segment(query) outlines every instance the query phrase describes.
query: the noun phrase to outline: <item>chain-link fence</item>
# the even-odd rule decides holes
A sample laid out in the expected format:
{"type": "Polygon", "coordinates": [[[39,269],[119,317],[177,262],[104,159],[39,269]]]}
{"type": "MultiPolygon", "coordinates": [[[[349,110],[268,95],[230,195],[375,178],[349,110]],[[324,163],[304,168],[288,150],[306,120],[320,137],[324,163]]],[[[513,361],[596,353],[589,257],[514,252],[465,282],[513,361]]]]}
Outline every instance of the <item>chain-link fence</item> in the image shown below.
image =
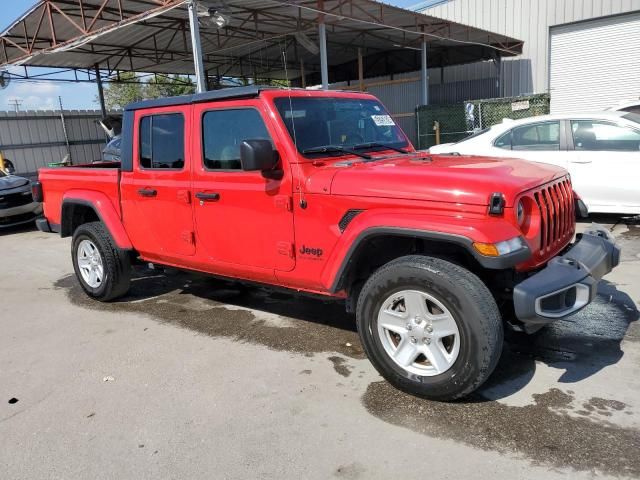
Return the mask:
{"type": "Polygon", "coordinates": [[[421,106],[417,108],[417,115],[418,149],[426,149],[436,144],[457,142],[469,135],[467,125],[465,119],[465,113],[464,104],[460,103],[458,104],[442,105],[431,105],[421,106]]]}
{"type": "Polygon", "coordinates": [[[465,119],[469,130],[474,131],[480,130],[502,122],[503,119],[507,118],[515,120],[535,116],[549,114],[550,98],[549,94],[538,94],[536,95],[480,100],[473,100],[465,102],[464,106],[465,110],[465,119]]]}
{"type": "Polygon", "coordinates": [[[417,107],[417,115],[418,149],[426,149],[436,144],[456,142],[479,130],[486,128],[501,122],[504,118],[518,119],[547,114],[549,113],[550,98],[548,94],[539,94],[535,95],[479,100],[471,100],[460,104],[444,105],[429,105],[417,107]]]}

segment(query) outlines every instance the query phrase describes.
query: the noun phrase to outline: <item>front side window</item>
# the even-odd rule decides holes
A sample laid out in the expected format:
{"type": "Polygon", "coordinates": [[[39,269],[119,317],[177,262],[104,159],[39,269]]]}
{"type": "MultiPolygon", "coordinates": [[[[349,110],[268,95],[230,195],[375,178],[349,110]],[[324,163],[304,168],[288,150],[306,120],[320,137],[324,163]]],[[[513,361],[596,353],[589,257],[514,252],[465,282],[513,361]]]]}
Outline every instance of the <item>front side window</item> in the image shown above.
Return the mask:
{"type": "Polygon", "coordinates": [[[588,151],[629,151],[636,152],[640,151],[640,131],[627,127],[605,122],[589,120],[580,120],[571,122],[574,145],[575,150],[588,151]]]}
{"type": "Polygon", "coordinates": [[[515,150],[555,151],[560,150],[560,126],[559,122],[544,122],[514,128],[501,136],[495,141],[494,145],[499,148],[515,150]]]}
{"type": "Polygon", "coordinates": [[[335,155],[335,150],[328,152],[309,152],[324,147],[338,147],[361,150],[364,152],[383,149],[387,146],[398,148],[407,147],[407,141],[405,136],[389,114],[378,101],[371,99],[308,97],[281,97],[274,100],[275,105],[285,125],[299,152],[310,155],[335,155]]]}
{"type": "Polygon", "coordinates": [[[215,110],[206,112],[203,117],[203,139],[204,167],[209,170],[241,170],[240,155],[240,145],[246,140],[253,140],[262,139],[271,140],[265,124],[258,111],[252,108],[228,110],[215,110]]]}
{"type": "Polygon", "coordinates": [[[140,148],[139,160],[141,168],[150,169],[182,169],[184,165],[184,118],[182,114],[160,114],[142,117],[139,124],[140,148]]]}

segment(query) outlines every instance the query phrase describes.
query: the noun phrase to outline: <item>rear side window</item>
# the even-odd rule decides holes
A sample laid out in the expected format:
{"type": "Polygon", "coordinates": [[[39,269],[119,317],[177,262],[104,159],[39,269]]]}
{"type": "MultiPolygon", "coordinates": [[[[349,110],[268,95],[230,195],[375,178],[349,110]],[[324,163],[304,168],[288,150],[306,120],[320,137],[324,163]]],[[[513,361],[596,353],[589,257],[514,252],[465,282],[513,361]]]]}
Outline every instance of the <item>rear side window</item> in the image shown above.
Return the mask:
{"type": "Polygon", "coordinates": [[[182,169],[184,165],[184,118],[182,114],[161,114],[142,117],[139,124],[140,150],[139,159],[141,167],[147,169],[182,169]]]}
{"type": "Polygon", "coordinates": [[[515,150],[556,151],[560,150],[560,126],[559,122],[545,122],[517,127],[505,133],[495,141],[494,145],[499,148],[515,150]]]}
{"type": "Polygon", "coordinates": [[[590,151],[625,151],[636,152],[640,151],[640,131],[628,127],[605,122],[587,120],[571,121],[575,150],[590,151]]]}
{"type": "Polygon", "coordinates": [[[246,140],[264,139],[271,140],[263,119],[255,109],[249,108],[244,109],[222,110],[215,110],[206,112],[203,117],[203,133],[204,167],[209,170],[240,170],[240,145],[246,140]]]}

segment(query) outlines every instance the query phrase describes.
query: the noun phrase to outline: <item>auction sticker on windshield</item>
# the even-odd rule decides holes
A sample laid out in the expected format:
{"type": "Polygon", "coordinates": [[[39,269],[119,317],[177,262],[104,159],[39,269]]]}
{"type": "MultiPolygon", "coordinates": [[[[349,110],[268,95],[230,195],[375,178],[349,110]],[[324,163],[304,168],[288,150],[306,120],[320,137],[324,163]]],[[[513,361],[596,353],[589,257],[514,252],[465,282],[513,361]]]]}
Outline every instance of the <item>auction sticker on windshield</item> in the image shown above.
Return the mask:
{"type": "Polygon", "coordinates": [[[390,115],[372,115],[371,117],[374,122],[377,126],[391,126],[396,125],[390,115]]]}

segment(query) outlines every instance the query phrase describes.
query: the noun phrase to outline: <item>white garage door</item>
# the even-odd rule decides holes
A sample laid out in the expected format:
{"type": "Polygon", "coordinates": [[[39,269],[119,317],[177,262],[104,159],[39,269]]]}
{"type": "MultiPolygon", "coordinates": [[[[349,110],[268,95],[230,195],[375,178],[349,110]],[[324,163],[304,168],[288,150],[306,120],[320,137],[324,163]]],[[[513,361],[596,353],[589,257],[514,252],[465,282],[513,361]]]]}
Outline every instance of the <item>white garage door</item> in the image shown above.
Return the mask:
{"type": "Polygon", "coordinates": [[[550,73],[551,113],[591,112],[605,109],[623,102],[640,98],[640,12],[563,26],[552,27],[550,31],[550,73]]]}

